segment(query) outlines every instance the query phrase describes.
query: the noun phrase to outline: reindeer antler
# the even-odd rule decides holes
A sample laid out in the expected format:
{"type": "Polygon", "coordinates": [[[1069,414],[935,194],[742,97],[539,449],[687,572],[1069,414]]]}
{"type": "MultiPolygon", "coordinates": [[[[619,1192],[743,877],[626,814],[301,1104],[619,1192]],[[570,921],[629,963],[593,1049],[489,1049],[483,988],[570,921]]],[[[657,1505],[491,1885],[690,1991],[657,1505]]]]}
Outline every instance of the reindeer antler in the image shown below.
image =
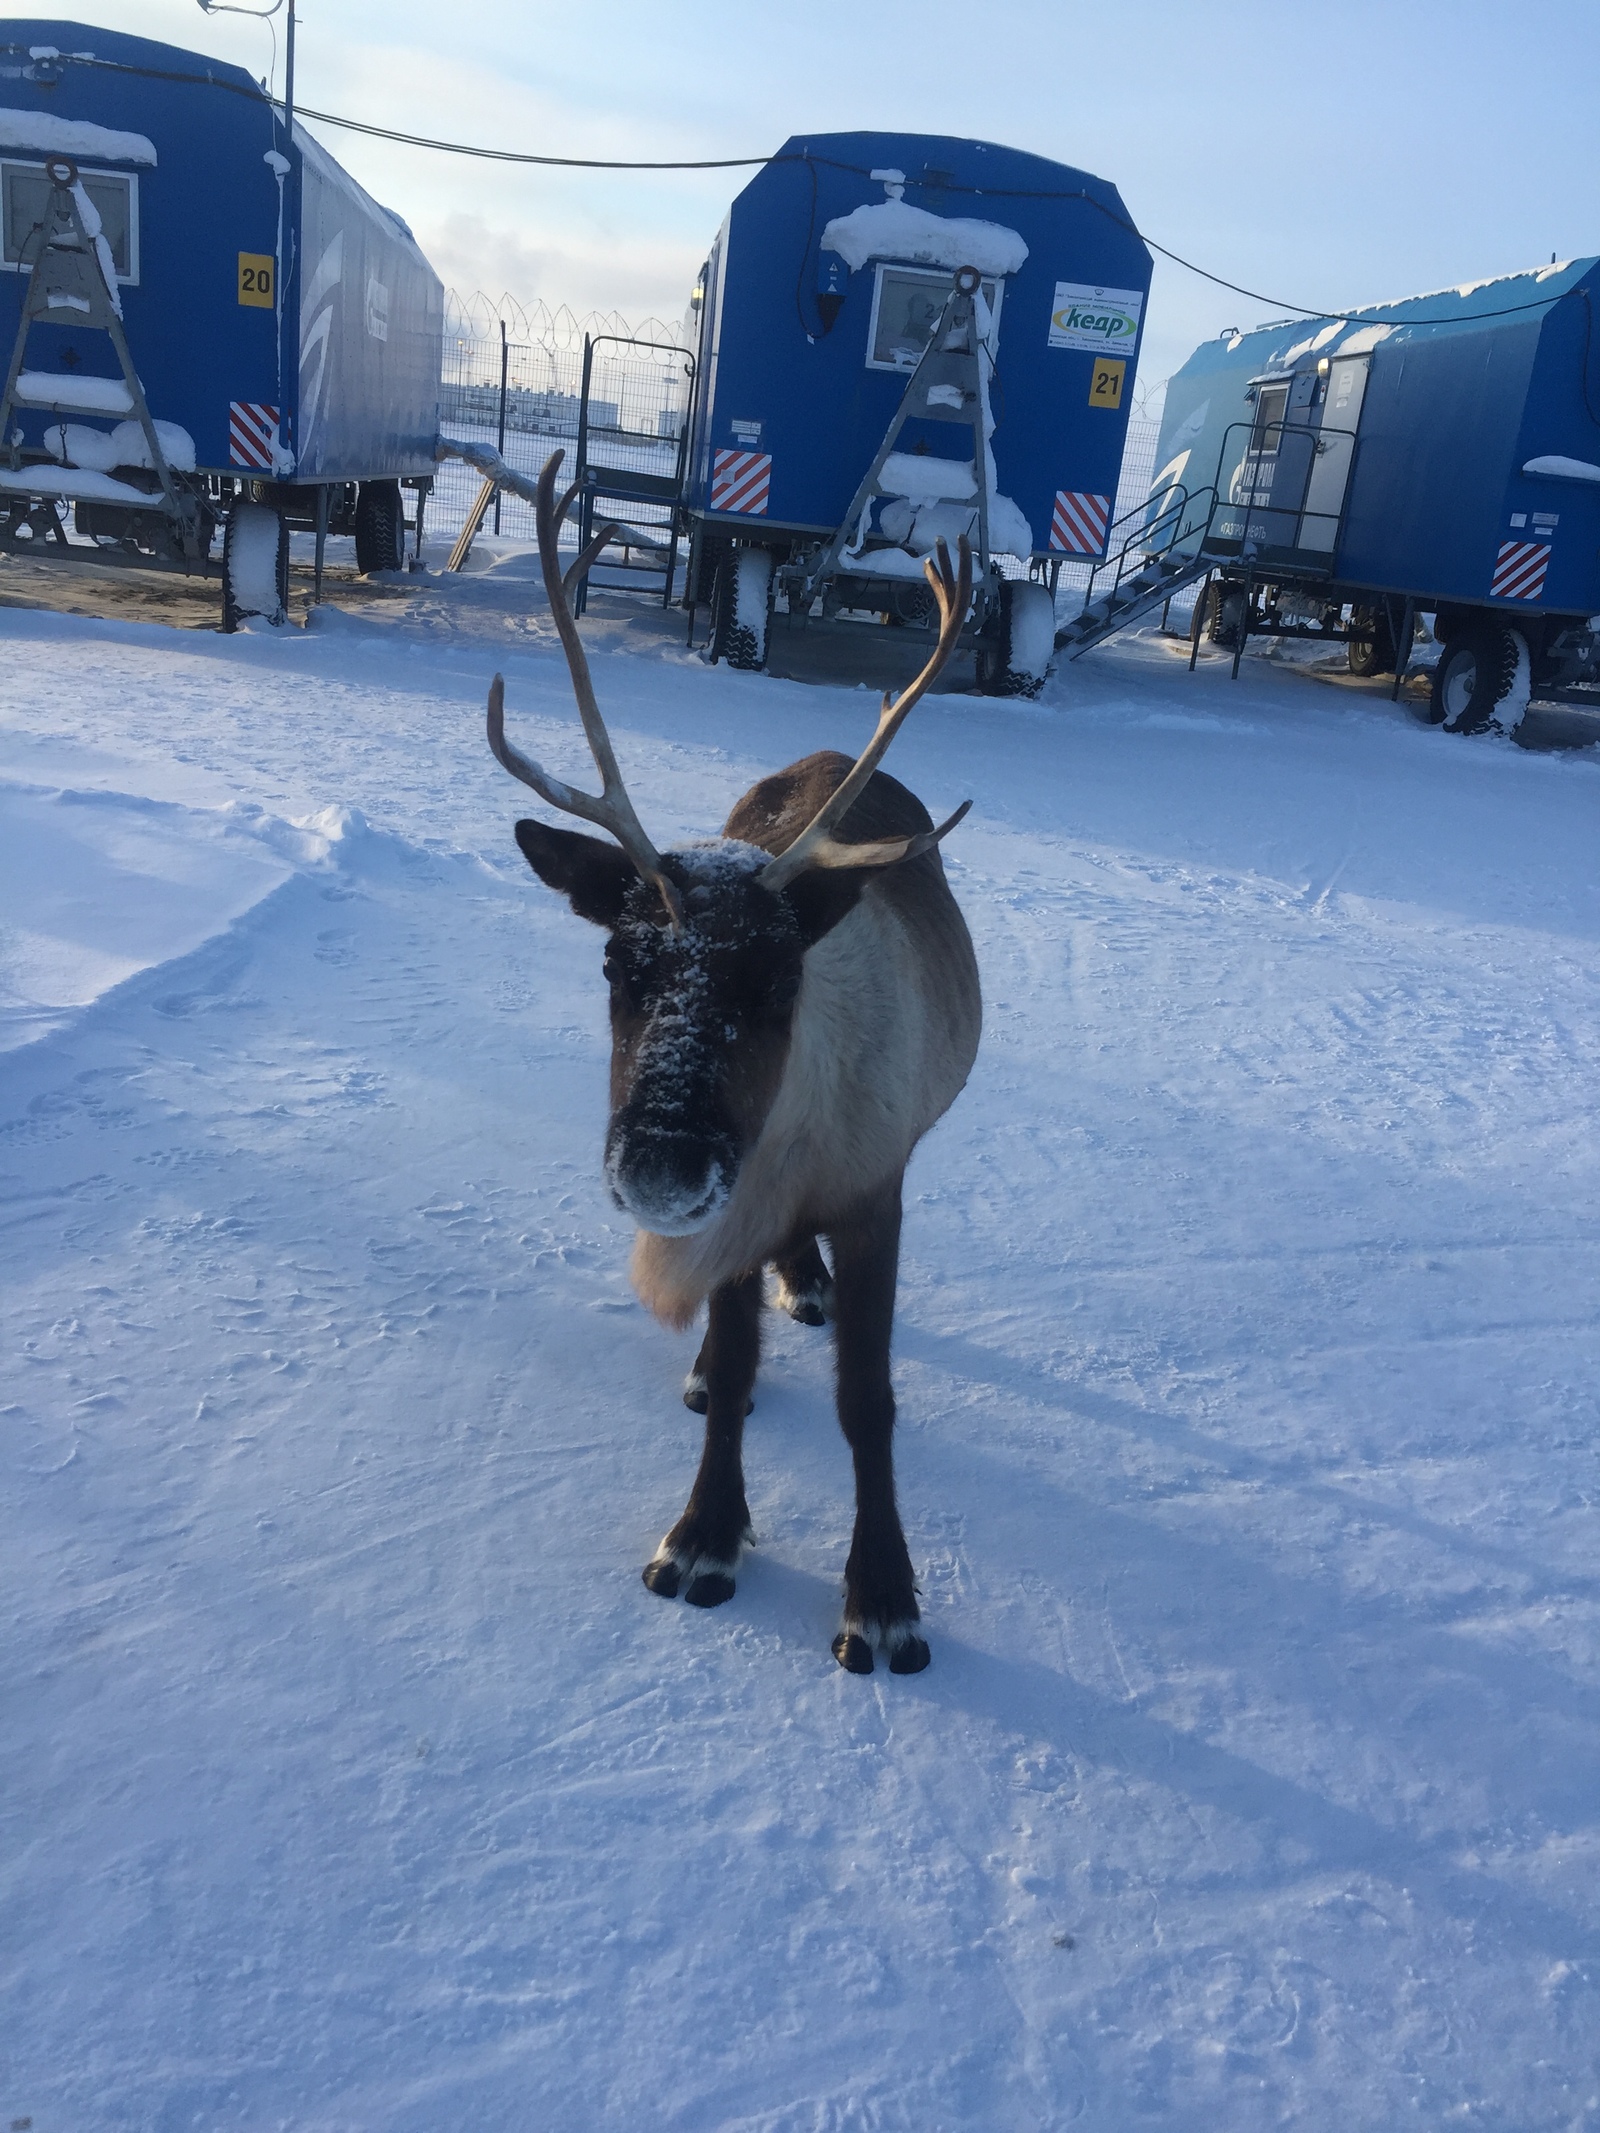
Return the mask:
{"type": "Polygon", "coordinates": [[[914,857],[938,843],[966,814],[972,802],[967,801],[939,827],[913,836],[868,843],[845,843],[835,840],[833,831],[864,788],[905,719],[951,657],[970,604],[972,583],[971,551],[965,535],[958,542],[959,576],[953,571],[944,539],[937,542],[937,560],[928,557],[923,565],[938,604],[941,621],[938,643],[921,672],[893,703],[885,692],[876,733],[850,772],[792,844],[766,866],[758,878],[774,894],[810,868],[878,867],[914,857]]]}
{"type": "Polygon", "coordinates": [[[643,829],[629,799],[595,696],[585,651],[571,610],[568,588],[595,559],[615,529],[608,525],[593,537],[564,579],[559,558],[559,532],[579,488],[575,481],[556,506],[553,486],[564,452],[558,449],[545,465],[538,484],[536,518],[541,565],[548,598],[567,659],[585,735],[602,780],[602,794],[594,797],[551,776],[507,741],[504,732],[504,689],[501,675],[494,675],[487,706],[487,737],[492,753],[507,771],[531,787],[551,805],[608,831],[660,894],[674,929],[684,925],[680,893],[663,871],[661,858],[643,829]]]}

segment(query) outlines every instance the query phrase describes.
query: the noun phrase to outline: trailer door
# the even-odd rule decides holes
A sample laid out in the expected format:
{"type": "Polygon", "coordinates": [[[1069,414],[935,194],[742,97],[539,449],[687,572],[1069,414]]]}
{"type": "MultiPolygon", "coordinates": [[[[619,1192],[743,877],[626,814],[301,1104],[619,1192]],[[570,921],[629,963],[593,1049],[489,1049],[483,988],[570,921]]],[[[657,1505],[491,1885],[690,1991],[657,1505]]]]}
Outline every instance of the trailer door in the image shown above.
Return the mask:
{"type": "Polygon", "coordinates": [[[1315,441],[1308,419],[1313,411],[1296,403],[1311,378],[1284,373],[1251,380],[1249,398],[1255,403],[1242,457],[1228,485],[1228,506],[1243,506],[1241,512],[1223,509],[1213,531],[1224,540],[1248,541],[1260,556],[1293,554],[1302,522],[1301,508],[1311,470],[1315,441]]]}
{"type": "Polygon", "coordinates": [[[1332,358],[1322,408],[1316,459],[1310,475],[1298,545],[1303,549],[1331,554],[1335,546],[1349,480],[1370,362],[1368,355],[1332,358]]]}

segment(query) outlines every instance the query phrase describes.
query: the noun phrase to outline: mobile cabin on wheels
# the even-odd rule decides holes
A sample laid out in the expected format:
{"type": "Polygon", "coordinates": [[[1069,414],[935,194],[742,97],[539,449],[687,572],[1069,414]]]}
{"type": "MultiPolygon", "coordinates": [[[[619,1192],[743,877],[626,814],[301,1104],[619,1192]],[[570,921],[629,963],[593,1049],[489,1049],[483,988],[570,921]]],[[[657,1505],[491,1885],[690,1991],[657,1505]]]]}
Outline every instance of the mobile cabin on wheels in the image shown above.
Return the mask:
{"type": "Polygon", "coordinates": [[[710,604],[712,653],[742,667],[763,666],[771,632],[857,632],[875,620],[929,632],[936,610],[922,565],[937,541],[967,535],[975,553],[975,599],[962,644],[977,654],[981,682],[997,692],[1037,693],[1053,647],[1055,581],[1063,559],[1105,555],[1151,273],[1151,259],[1112,185],[1076,169],[994,144],[932,135],[852,133],[791,138],[733,202],[695,290],[697,355],[682,495],[691,541],[687,604],[710,604]]]}
{"type": "Polygon", "coordinates": [[[1209,578],[1194,628],[1238,653],[1250,634],[1342,639],[1356,673],[1405,673],[1418,616],[1429,615],[1441,648],[1426,715],[1454,731],[1478,732],[1538,691],[1596,703],[1600,678],[1600,337],[1594,332],[1600,263],[1593,257],[1320,321],[1281,323],[1203,344],[1169,383],[1150,505],[1106,566],[1080,621],[1062,634],[1078,650],[1102,636],[1121,589],[1121,625],[1138,610],[1128,595],[1156,557],[1170,575],[1209,578]]]}
{"type": "Polygon", "coordinates": [[[70,22],[16,19],[3,26],[0,64],[0,552],[222,575],[226,628],[250,613],[280,618],[286,599],[289,526],[317,532],[318,577],[326,533],[354,533],[363,570],[400,567],[406,528],[402,483],[414,493],[416,531],[435,466],[443,324],[443,289],[402,220],[377,204],[302,130],[286,135],[281,111],[244,71],[177,48],[70,22]]]}

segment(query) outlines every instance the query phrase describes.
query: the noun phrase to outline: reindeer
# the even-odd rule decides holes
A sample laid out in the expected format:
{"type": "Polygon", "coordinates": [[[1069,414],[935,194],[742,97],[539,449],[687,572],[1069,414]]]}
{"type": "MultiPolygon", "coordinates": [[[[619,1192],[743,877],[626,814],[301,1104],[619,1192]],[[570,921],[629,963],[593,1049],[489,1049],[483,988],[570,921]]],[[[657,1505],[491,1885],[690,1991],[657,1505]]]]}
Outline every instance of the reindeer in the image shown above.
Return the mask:
{"type": "Polygon", "coordinates": [[[654,1594],[712,1608],[732,1598],[741,1548],[753,1540],[742,1472],[742,1436],[758,1366],[764,1266],[777,1266],[780,1301],[803,1321],[835,1316],[838,1418],[854,1459],[857,1506],[834,1656],[851,1673],[871,1673],[877,1644],[894,1673],[918,1672],[930,1662],[893,1484],[890,1355],[905,1167],[913,1148],[964,1087],[978,1047],[982,1004],[972,942],[936,849],[971,803],[937,827],[912,793],[877,767],[895,733],[949,658],[971,601],[971,553],[961,540],[957,576],[943,542],[926,569],[941,614],[938,643],[921,674],[894,702],[885,694],[876,733],[857,761],[823,751],[759,781],[733,808],[721,837],[659,855],[634,814],[599,709],[568,594],[615,529],[602,527],[562,579],[557,538],[578,486],[554,503],[558,451],[538,482],[537,531],[544,580],[602,790],[597,798],[558,781],[505,739],[503,681],[495,676],[488,700],[488,744],[500,764],[554,807],[606,830],[614,842],[519,819],[515,839],[534,872],[583,918],[605,929],[612,1037],[611,1108],[603,1165],[612,1198],[639,1225],[631,1270],[636,1292],[661,1321],[681,1330],[708,1301],[708,1327],[684,1395],[706,1418],[704,1450],[687,1506],[642,1574],[654,1594]],[[832,1282],[817,1246],[819,1235],[832,1247],[832,1282]]]}

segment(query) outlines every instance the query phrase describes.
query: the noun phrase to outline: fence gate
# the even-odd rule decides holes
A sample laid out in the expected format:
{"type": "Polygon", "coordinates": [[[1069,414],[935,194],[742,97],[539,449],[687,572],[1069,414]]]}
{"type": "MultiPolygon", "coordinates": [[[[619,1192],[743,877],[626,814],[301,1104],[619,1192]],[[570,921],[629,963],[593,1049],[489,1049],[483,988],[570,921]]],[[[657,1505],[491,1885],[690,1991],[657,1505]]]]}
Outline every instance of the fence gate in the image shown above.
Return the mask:
{"type": "Polygon", "coordinates": [[[575,612],[583,613],[589,587],[659,591],[663,608],[671,603],[677,565],[689,408],[694,372],[694,357],[677,345],[612,334],[585,337],[577,442],[577,476],[580,481],[578,541],[584,546],[597,525],[609,518],[619,525],[621,534],[576,589],[575,612]]]}
{"type": "MultiPolygon", "coordinates": [[[[578,469],[580,429],[585,428],[584,450],[604,481],[619,469],[657,477],[675,474],[687,415],[690,374],[677,327],[654,319],[635,324],[611,313],[580,319],[568,310],[518,306],[508,298],[463,300],[452,292],[448,307],[441,389],[441,427],[450,435],[497,447],[516,472],[534,480],[553,450],[564,450],[563,487],[578,469]]],[[[429,508],[430,530],[448,544],[471,526],[482,478],[462,460],[442,462],[429,508]]],[[[504,490],[494,500],[493,531],[528,547],[536,538],[532,505],[504,490]]],[[[611,514],[635,524],[641,534],[672,541],[659,496],[611,514]]],[[[644,571],[643,556],[658,554],[640,542],[625,553],[641,566],[633,578],[617,578],[654,590],[663,565],[644,571]]],[[[570,555],[577,544],[579,512],[564,527],[562,547],[570,555]]],[[[593,582],[602,586],[614,578],[608,553],[593,582]]]]}

